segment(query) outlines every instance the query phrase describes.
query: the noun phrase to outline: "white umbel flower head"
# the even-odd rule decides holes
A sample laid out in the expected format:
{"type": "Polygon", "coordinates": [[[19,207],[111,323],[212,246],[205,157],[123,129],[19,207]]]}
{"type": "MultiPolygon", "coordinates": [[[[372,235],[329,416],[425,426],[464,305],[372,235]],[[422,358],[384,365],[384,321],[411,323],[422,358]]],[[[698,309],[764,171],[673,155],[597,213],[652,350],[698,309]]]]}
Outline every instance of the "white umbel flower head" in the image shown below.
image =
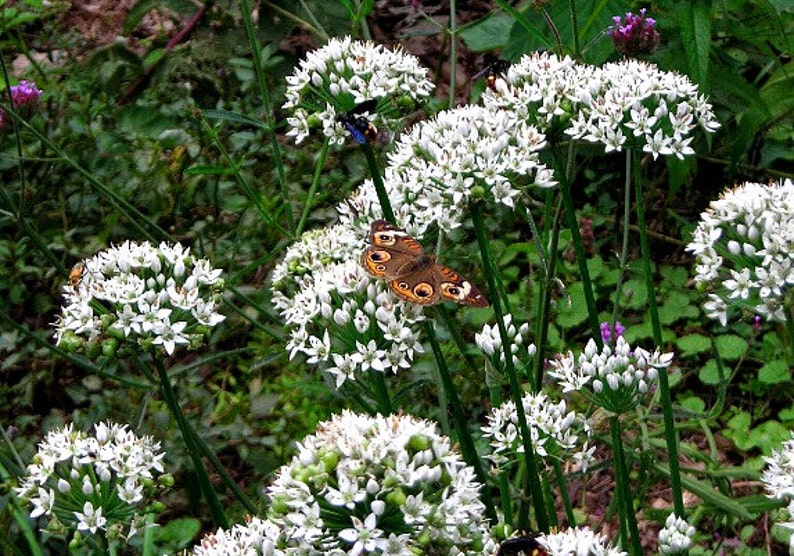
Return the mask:
{"type": "Polygon", "coordinates": [[[368,41],[355,41],[348,37],[330,39],[326,45],[308,54],[287,78],[286,101],[282,108],[292,113],[286,120],[289,127],[287,135],[295,138],[296,143],[302,142],[313,130],[318,129],[334,143],[343,144],[350,135],[338,117],[364,102],[377,101],[375,107],[355,116],[365,118],[376,127],[392,128],[405,116],[428,98],[434,87],[427,77],[427,71],[415,56],[405,53],[399,48],[391,50],[368,41]]]}
{"type": "Polygon", "coordinates": [[[591,555],[596,556],[625,556],[626,553],[611,545],[606,538],[595,533],[587,527],[578,527],[551,534],[540,534],[535,539],[546,551],[551,556],[591,555]]]}
{"type": "Polygon", "coordinates": [[[171,355],[178,345],[198,347],[212,328],[226,318],[216,311],[222,285],[221,270],[212,268],[207,260],[197,258],[179,244],[162,243],[156,247],[148,242],[138,243],[127,241],[104,251],[76,266],[68,283],[63,289],[65,301],[56,325],[55,337],[57,345],[71,351],[81,351],[92,357],[101,354],[108,356],[116,355],[119,349],[148,350],[159,348],[171,355]]]}
{"type": "Polygon", "coordinates": [[[660,530],[658,537],[658,549],[661,554],[687,554],[692,544],[692,540],[696,532],[695,528],[689,525],[685,519],[678,517],[672,512],[666,520],[665,527],[660,530]]]}
{"type": "Polygon", "coordinates": [[[281,468],[267,494],[271,501],[268,518],[284,529],[286,553],[293,554],[434,554],[491,555],[495,547],[489,536],[489,525],[484,516],[484,507],[478,496],[480,486],[474,479],[474,473],[452,448],[449,439],[438,434],[433,423],[404,415],[380,416],[372,417],[346,411],[319,425],[317,432],[299,443],[299,451],[290,464],[281,468]]]}
{"type": "Polygon", "coordinates": [[[219,529],[213,533],[207,534],[198,545],[194,546],[190,554],[194,556],[225,556],[229,555],[250,556],[284,556],[286,552],[277,548],[281,531],[280,527],[270,521],[249,515],[244,524],[236,524],[229,530],[219,529]]]}
{"type": "Polygon", "coordinates": [[[26,475],[15,490],[20,497],[32,506],[31,517],[46,517],[52,525],[57,525],[72,531],[77,530],[85,534],[118,535],[123,538],[131,536],[144,524],[145,516],[140,513],[170,479],[167,475],[163,475],[163,453],[159,451],[161,445],[148,436],[138,437],[124,425],[106,422],[95,425],[94,435],[74,430],[72,425],[50,432],[40,444],[33,462],[27,467],[26,475]]]}
{"type": "Polygon", "coordinates": [[[766,184],[748,182],[724,191],[701,215],[701,219],[687,248],[695,257],[695,282],[699,290],[707,292],[709,300],[704,305],[707,315],[727,326],[729,318],[745,313],[754,314],[765,320],[783,322],[790,310],[790,294],[794,280],[794,182],[787,180],[766,184]]]}
{"type": "Polygon", "coordinates": [[[635,407],[658,380],[659,371],[664,373],[673,360],[673,353],[661,353],[658,348],[652,353],[638,347],[632,348],[626,341],[623,336],[619,336],[614,347],[606,345],[600,351],[592,338],[585,347],[584,351],[576,358],[571,351],[566,355],[561,354],[549,362],[552,368],[549,372],[549,376],[556,380],[563,388],[563,392],[577,391],[596,404],[616,414],[621,414],[635,407]]]}
{"type": "MultiPolygon", "coordinates": [[[[587,442],[580,442],[581,436],[589,437],[592,431],[590,424],[584,416],[573,411],[568,412],[565,400],[554,403],[545,393],[526,393],[522,399],[523,408],[530,434],[533,449],[536,455],[542,458],[562,458],[565,452],[577,452],[578,456],[573,458],[579,463],[579,471],[585,472],[592,461],[592,451],[588,449],[587,442]]],[[[490,458],[496,466],[500,466],[515,459],[514,454],[524,453],[524,446],[515,404],[512,400],[492,409],[488,419],[488,424],[482,427],[483,435],[490,440],[493,453],[490,458]]]]}
{"type": "Polygon", "coordinates": [[[425,318],[418,306],[398,300],[388,291],[385,281],[369,279],[359,261],[368,236],[368,228],[345,223],[304,233],[300,240],[288,248],[286,255],[273,271],[273,301],[291,335],[286,347],[292,357],[302,353],[310,364],[316,364],[333,376],[337,387],[367,371],[394,373],[410,368],[416,353],[423,351],[415,326],[425,318]]]}
{"type": "MultiPolygon", "coordinates": [[[[440,230],[447,232],[459,227],[467,217],[470,202],[486,202],[513,210],[524,192],[534,188],[547,188],[556,185],[551,171],[541,162],[539,153],[546,145],[544,134],[509,110],[477,106],[464,106],[439,112],[434,118],[416,124],[395,143],[384,172],[383,181],[398,224],[416,237],[422,237],[429,226],[436,224],[440,230]]],[[[382,217],[373,182],[368,179],[351,201],[355,212],[348,206],[340,206],[340,213],[354,219],[366,214],[373,220],[382,217]]]]}

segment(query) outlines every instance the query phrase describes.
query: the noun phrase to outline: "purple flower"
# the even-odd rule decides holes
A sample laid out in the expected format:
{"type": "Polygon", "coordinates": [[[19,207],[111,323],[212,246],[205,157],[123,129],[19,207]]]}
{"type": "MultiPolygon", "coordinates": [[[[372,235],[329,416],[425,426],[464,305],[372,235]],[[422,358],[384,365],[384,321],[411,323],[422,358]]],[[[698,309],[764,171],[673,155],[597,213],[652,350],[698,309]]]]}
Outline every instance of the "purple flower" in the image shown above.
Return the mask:
{"type": "Polygon", "coordinates": [[[612,19],[616,25],[609,27],[607,32],[612,39],[616,50],[624,56],[635,57],[646,54],[652,54],[658,46],[660,36],[655,28],[656,20],[646,16],[646,10],[642,8],[639,15],[635,15],[630,12],[626,13],[624,23],[618,15],[612,19]]]}
{"type": "Polygon", "coordinates": [[[610,343],[613,338],[613,330],[615,338],[622,336],[626,329],[625,328],[620,321],[616,321],[614,325],[614,330],[609,322],[602,322],[600,325],[600,329],[602,341],[606,344],[610,343]]]}
{"type": "Polygon", "coordinates": [[[19,84],[11,87],[10,90],[14,108],[18,110],[37,108],[42,91],[42,90],[36,88],[35,83],[22,80],[19,84]]]}

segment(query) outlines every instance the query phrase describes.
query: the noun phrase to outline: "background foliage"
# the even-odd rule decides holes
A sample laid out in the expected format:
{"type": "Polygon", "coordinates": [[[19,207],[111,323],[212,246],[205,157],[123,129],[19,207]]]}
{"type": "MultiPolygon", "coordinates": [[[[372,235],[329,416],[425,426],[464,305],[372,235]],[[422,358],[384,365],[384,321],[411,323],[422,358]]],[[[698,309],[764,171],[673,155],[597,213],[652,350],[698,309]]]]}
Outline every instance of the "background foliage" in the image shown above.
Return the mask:
{"type": "MultiPolygon", "coordinates": [[[[294,441],[313,431],[316,423],[349,404],[317,369],[287,357],[283,328],[269,301],[268,273],[292,240],[278,225],[302,209],[319,149],[297,148],[281,136],[284,78],[303,55],[329,37],[352,33],[392,45],[400,41],[432,70],[440,95],[428,111],[477,99],[484,85],[469,78],[483,66],[483,53],[499,51],[506,60],[555,45],[555,34],[535,7],[522,4],[468,2],[459,6],[458,50],[451,60],[448,3],[261,2],[256,7],[256,32],[269,98],[262,98],[239,3],[113,2],[118,8],[97,19],[66,2],[0,0],[0,42],[6,86],[26,77],[44,90],[40,111],[24,126],[3,129],[0,139],[0,182],[4,191],[0,213],[0,353],[0,423],[13,443],[0,445],[0,459],[12,478],[22,472],[13,452],[27,462],[44,432],[70,421],[83,428],[108,417],[147,431],[169,430],[169,416],[154,389],[129,385],[135,373],[112,359],[104,362],[99,373],[86,360],[55,354],[50,337],[63,286],[72,264],[115,242],[172,237],[226,270],[226,321],[215,331],[210,350],[178,354],[169,367],[178,376],[181,405],[241,486],[257,501],[271,473],[293,453],[294,441]],[[264,113],[273,109],[282,163],[275,161],[264,113]],[[453,95],[448,86],[451,71],[459,74],[453,95]],[[280,186],[279,164],[287,177],[280,186]]],[[[730,323],[726,331],[703,316],[701,295],[689,285],[691,259],[682,251],[700,212],[722,188],[747,179],[758,182],[794,175],[794,67],[791,60],[794,14],[788,1],[661,2],[643,3],[658,22],[663,44],[651,59],[664,69],[685,73],[708,94],[723,127],[685,161],[655,162],[644,200],[655,254],[657,291],[665,342],[675,350],[681,372],[672,385],[683,422],[684,458],[725,495],[750,494],[737,484],[759,469],[759,456],[788,437],[794,421],[790,338],[772,327],[757,332],[747,323],[730,323]],[[725,464],[734,475],[716,473],[725,464]]],[[[590,154],[574,187],[580,217],[591,219],[590,269],[604,318],[617,280],[622,159],[590,154]]],[[[604,31],[613,16],[641,7],[630,2],[550,2],[546,8],[564,45],[574,42],[569,9],[575,4],[581,24],[577,36],[586,62],[597,64],[617,58],[604,31]]],[[[164,436],[168,467],[178,478],[159,531],[161,547],[186,546],[209,522],[191,482],[185,456],[164,436]]],[[[492,242],[521,321],[533,319],[531,267],[537,264],[529,235],[511,215],[504,214],[492,242]]],[[[577,269],[563,242],[560,277],[567,287],[558,292],[548,343],[550,353],[582,345],[589,334],[577,269]]],[[[307,229],[334,220],[334,206],[366,177],[366,165],[357,150],[332,151],[325,165],[307,229]]],[[[414,413],[446,423],[448,418],[433,386],[430,360],[419,360],[410,375],[396,377],[394,387],[414,413]]],[[[619,306],[629,342],[652,338],[640,265],[630,267],[619,306]]],[[[740,546],[762,546],[756,495],[743,500],[753,519],[740,519],[723,506],[709,529],[737,540],[740,546]]],[[[488,388],[463,365],[455,377],[472,423],[482,423],[488,388]]],[[[0,552],[22,550],[7,488],[0,493],[0,552]]],[[[227,494],[230,517],[239,521],[246,512],[227,494]]],[[[474,316],[459,314],[469,331],[481,326],[474,316]]]]}

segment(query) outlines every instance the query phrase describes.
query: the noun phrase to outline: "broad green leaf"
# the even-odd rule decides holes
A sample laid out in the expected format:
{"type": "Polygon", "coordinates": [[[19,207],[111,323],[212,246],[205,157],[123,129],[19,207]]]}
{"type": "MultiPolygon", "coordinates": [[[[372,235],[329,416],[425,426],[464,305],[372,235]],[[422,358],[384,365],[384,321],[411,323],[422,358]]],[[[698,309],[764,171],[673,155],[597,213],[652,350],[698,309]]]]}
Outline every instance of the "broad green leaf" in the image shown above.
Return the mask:
{"type": "Polygon", "coordinates": [[[694,82],[708,89],[709,49],[711,37],[711,11],[712,5],[709,0],[693,0],[680,5],[680,24],[685,54],[689,69],[688,74],[694,82]]]}
{"type": "Polygon", "coordinates": [[[758,378],[761,383],[768,384],[776,384],[785,383],[791,381],[791,369],[785,360],[774,360],[763,365],[758,373],[758,378]]]}
{"type": "Polygon", "coordinates": [[[470,50],[477,52],[496,50],[503,48],[507,40],[514,21],[512,17],[505,13],[496,13],[485,17],[460,30],[458,34],[470,50]]]}
{"type": "Polygon", "coordinates": [[[691,356],[711,349],[711,340],[707,337],[700,334],[689,334],[677,340],[676,344],[678,355],[684,357],[691,356]]]}
{"type": "Polygon", "coordinates": [[[719,375],[716,360],[710,359],[698,372],[698,377],[704,384],[713,385],[719,384],[719,375]]]}
{"type": "Polygon", "coordinates": [[[747,341],[740,337],[732,334],[728,334],[715,337],[715,344],[720,357],[724,360],[737,360],[747,351],[748,347],[747,341]]]}

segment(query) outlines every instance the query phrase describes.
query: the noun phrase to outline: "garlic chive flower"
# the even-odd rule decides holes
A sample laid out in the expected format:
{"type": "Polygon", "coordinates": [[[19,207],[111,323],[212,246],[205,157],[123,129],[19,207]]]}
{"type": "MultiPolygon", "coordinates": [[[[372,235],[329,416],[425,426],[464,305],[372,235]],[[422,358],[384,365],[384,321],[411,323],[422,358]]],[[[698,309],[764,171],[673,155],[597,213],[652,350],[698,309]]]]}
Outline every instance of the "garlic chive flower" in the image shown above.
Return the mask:
{"type": "Polygon", "coordinates": [[[699,128],[706,132],[713,132],[720,127],[705,96],[699,93],[696,85],[685,76],[674,72],[664,71],[652,64],[632,59],[627,59],[619,62],[605,64],[598,71],[601,88],[591,92],[592,98],[578,110],[566,132],[571,137],[589,142],[603,144],[606,152],[639,149],[652,155],[655,160],[660,155],[674,155],[680,159],[695,153],[691,145],[693,132],[699,128]]]}
{"type": "Polygon", "coordinates": [[[338,117],[365,101],[378,100],[378,107],[368,118],[376,127],[394,128],[401,118],[429,98],[434,86],[427,78],[427,69],[421,66],[417,58],[398,49],[391,50],[368,41],[355,41],[348,37],[332,39],[321,48],[308,53],[291,75],[287,77],[286,101],[282,107],[292,114],[287,118],[288,130],[287,135],[295,138],[296,143],[301,143],[314,129],[318,129],[334,143],[341,144],[346,141],[348,134],[338,117]]]}
{"type": "Polygon", "coordinates": [[[138,350],[162,349],[170,356],[180,344],[196,349],[212,328],[226,318],[216,311],[221,284],[221,270],[212,268],[207,260],[197,258],[179,244],[162,243],[156,247],[147,242],[139,243],[127,241],[102,252],[76,266],[69,283],[62,288],[65,301],[56,325],[55,337],[57,345],[72,351],[84,351],[90,356],[102,354],[108,356],[115,355],[120,347],[138,350]]]}
{"type": "Polygon", "coordinates": [[[229,530],[219,529],[215,532],[206,535],[198,545],[194,546],[190,554],[194,556],[225,556],[229,555],[252,556],[283,556],[288,553],[276,548],[281,530],[280,527],[269,521],[257,517],[249,516],[244,524],[236,524],[229,530]]]}
{"type": "Polygon", "coordinates": [[[672,512],[667,518],[665,523],[665,527],[661,529],[658,535],[658,549],[660,554],[687,554],[692,545],[692,539],[696,532],[695,528],[689,525],[685,519],[678,517],[672,512]]]}
{"type": "Polygon", "coordinates": [[[83,535],[101,535],[110,540],[124,539],[132,536],[143,526],[147,506],[161,489],[170,482],[170,477],[162,474],[164,453],[160,452],[160,444],[148,436],[138,437],[124,425],[107,422],[95,424],[93,435],[74,430],[72,424],[50,432],[42,442],[19,487],[15,488],[16,493],[32,507],[31,518],[44,517],[49,521],[48,530],[70,532],[78,531],[83,535]]]}
{"type": "Polygon", "coordinates": [[[660,36],[655,27],[656,21],[652,18],[646,16],[646,9],[642,8],[638,15],[627,12],[623,21],[620,16],[613,17],[614,25],[609,28],[607,33],[611,38],[616,50],[624,56],[635,57],[654,53],[659,45],[660,36]]]}
{"type": "Polygon", "coordinates": [[[611,545],[604,536],[598,535],[586,527],[578,527],[551,534],[542,534],[536,537],[537,542],[543,546],[550,556],[587,555],[610,556],[625,556],[626,553],[611,545]]]}
{"type": "MultiPolygon", "coordinates": [[[[505,326],[510,345],[508,349],[511,354],[514,366],[518,367],[523,364],[528,364],[528,359],[536,354],[536,346],[532,343],[527,344],[529,332],[529,323],[523,323],[517,328],[512,322],[512,315],[508,313],[505,317],[505,326]]],[[[475,334],[475,342],[482,351],[491,357],[494,366],[500,369],[505,361],[505,351],[502,346],[502,340],[497,323],[491,326],[486,323],[480,332],[475,334]]]]}
{"type": "Polygon", "coordinates": [[[747,182],[723,192],[701,215],[701,219],[687,248],[695,257],[695,282],[699,290],[706,292],[709,300],[703,305],[707,315],[724,325],[746,311],[770,321],[784,322],[791,310],[791,294],[794,278],[794,182],[788,179],[769,184],[747,182]]]}
{"type": "MultiPolygon", "coordinates": [[[[578,462],[580,471],[585,472],[593,460],[592,455],[595,449],[588,447],[587,441],[583,442],[580,450],[580,435],[590,436],[592,430],[590,424],[584,416],[573,411],[568,411],[564,400],[555,403],[543,392],[525,394],[522,399],[523,409],[530,433],[533,450],[539,458],[561,458],[564,452],[577,452],[573,459],[578,462]]],[[[515,403],[511,400],[493,409],[488,417],[488,424],[482,427],[483,435],[490,440],[492,451],[490,458],[498,468],[516,458],[515,454],[524,453],[524,448],[515,403]]]]}
{"type": "Polygon", "coordinates": [[[489,525],[484,516],[484,506],[478,496],[480,485],[474,480],[474,473],[453,449],[449,439],[438,434],[433,423],[406,415],[366,416],[346,411],[320,424],[316,433],[305,438],[298,446],[298,453],[289,464],[282,467],[267,492],[270,499],[268,518],[283,528],[287,554],[389,554],[393,555],[430,554],[491,555],[496,547],[489,535],[489,525]]]}
{"type": "Polygon", "coordinates": [[[485,106],[491,109],[503,109],[515,113],[517,117],[536,127],[543,132],[551,136],[557,136],[559,130],[566,128],[570,119],[581,107],[589,104],[602,85],[597,67],[578,63],[569,56],[562,57],[546,52],[535,52],[523,56],[509,67],[506,73],[494,83],[496,90],[486,89],[481,97],[485,106]]]}
{"type": "MultiPolygon", "coordinates": [[[[513,209],[525,190],[534,187],[548,188],[555,185],[552,172],[539,159],[539,152],[546,145],[545,136],[534,127],[517,118],[513,112],[476,106],[465,106],[439,112],[434,118],[416,124],[398,140],[389,154],[383,180],[398,223],[416,237],[421,237],[429,226],[435,223],[443,232],[455,229],[466,219],[468,204],[473,201],[484,201],[513,209]]],[[[353,200],[360,215],[365,214],[375,219],[381,217],[378,199],[372,181],[367,179],[353,200]]]]}
{"type": "Polygon", "coordinates": [[[398,300],[387,288],[385,281],[369,279],[359,261],[361,253],[366,246],[369,228],[366,224],[355,225],[348,223],[305,232],[299,241],[289,247],[284,259],[277,265],[272,274],[273,302],[289,331],[290,338],[286,346],[291,358],[302,353],[309,364],[316,364],[333,376],[337,387],[367,371],[394,373],[410,368],[415,354],[424,351],[418,339],[417,324],[425,319],[420,306],[398,300]]]}
{"type": "Polygon", "coordinates": [[[659,372],[665,372],[672,361],[673,353],[662,353],[657,349],[652,353],[638,347],[632,348],[622,336],[618,336],[614,347],[607,345],[599,352],[597,345],[592,339],[587,343],[583,352],[576,358],[571,351],[566,355],[561,354],[549,362],[552,369],[548,374],[562,386],[564,393],[577,391],[597,405],[616,414],[621,414],[630,410],[640,403],[641,399],[657,381],[659,372]]]}
{"type": "Polygon", "coordinates": [[[766,466],[761,475],[761,480],[764,485],[768,497],[788,501],[788,507],[789,521],[782,525],[794,529],[794,431],[792,431],[790,439],[784,442],[780,448],[772,450],[771,455],[763,457],[766,466]]]}

